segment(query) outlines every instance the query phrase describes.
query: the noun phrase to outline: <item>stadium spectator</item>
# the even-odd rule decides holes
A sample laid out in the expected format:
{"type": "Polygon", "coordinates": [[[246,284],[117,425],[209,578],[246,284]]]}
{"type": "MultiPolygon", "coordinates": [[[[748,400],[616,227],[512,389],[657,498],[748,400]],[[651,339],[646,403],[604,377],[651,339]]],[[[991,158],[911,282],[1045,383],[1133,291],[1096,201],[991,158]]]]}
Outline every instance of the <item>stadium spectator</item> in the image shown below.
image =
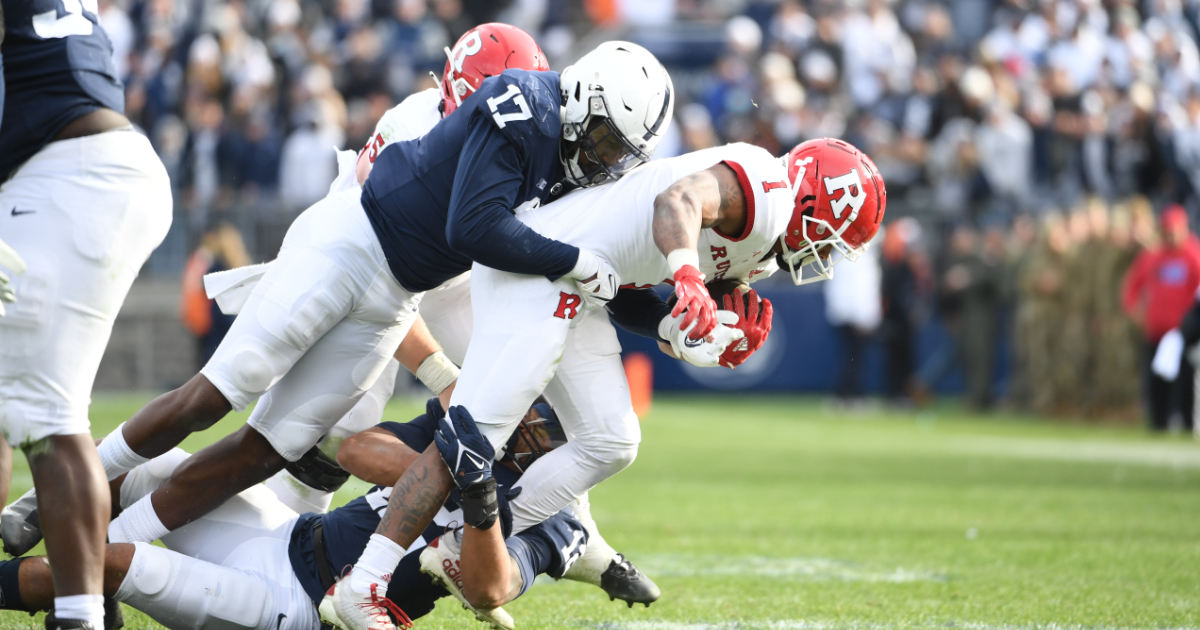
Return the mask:
{"type": "Polygon", "coordinates": [[[231,223],[224,222],[205,232],[198,247],[188,260],[183,276],[180,315],[185,326],[198,340],[198,369],[207,363],[232,325],[235,316],[224,314],[213,300],[208,298],[203,285],[203,278],[205,274],[223,271],[248,265],[252,262],[247,252],[240,232],[231,223]]]}
{"type": "Polygon", "coordinates": [[[823,284],[826,306],[826,320],[837,330],[841,344],[841,362],[836,391],[839,402],[852,405],[860,403],[864,395],[863,382],[866,369],[866,357],[867,343],[876,331],[882,320],[881,276],[877,249],[869,249],[857,261],[838,266],[836,274],[823,284]]]}
{"type": "Polygon", "coordinates": [[[920,235],[919,224],[910,218],[894,221],[885,231],[882,246],[882,298],[883,314],[881,332],[886,351],[885,395],[891,402],[905,402],[914,369],[916,336],[922,313],[922,291],[925,281],[919,255],[913,248],[920,235]]]}
{"type": "Polygon", "coordinates": [[[1183,362],[1178,378],[1174,382],[1164,380],[1149,369],[1150,363],[1159,342],[1170,329],[1177,327],[1192,304],[1200,284],[1200,247],[1189,230],[1186,212],[1180,205],[1167,207],[1161,216],[1162,244],[1139,254],[1125,278],[1122,299],[1124,309],[1143,331],[1143,376],[1146,387],[1145,397],[1151,430],[1167,430],[1172,414],[1180,414],[1185,427],[1191,429],[1193,404],[1193,370],[1188,362],[1183,362]]]}

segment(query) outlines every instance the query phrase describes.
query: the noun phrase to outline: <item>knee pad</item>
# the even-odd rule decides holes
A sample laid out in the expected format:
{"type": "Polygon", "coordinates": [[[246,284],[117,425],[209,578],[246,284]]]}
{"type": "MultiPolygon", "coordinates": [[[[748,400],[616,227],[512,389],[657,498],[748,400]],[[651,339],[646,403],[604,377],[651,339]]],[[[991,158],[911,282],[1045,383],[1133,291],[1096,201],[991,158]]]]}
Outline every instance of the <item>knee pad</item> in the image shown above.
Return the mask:
{"type": "Polygon", "coordinates": [[[315,446],[310,449],[298,460],[287,464],[285,470],[308,487],[326,492],[336,492],[348,479],[351,475],[339,465],[336,460],[327,455],[315,446]]]}
{"type": "Polygon", "coordinates": [[[170,477],[178,466],[191,455],[178,448],[174,448],[166,453],[132,469],[126,476],[120,490],[120,504],[123,509],[128,507],[143,497],[155,491],[170,477]]]}
{"type": "Polygon", "coordinates": [[[638,451],[638,444],[616,443],[604,442],[600,443],[580,442],[579,445],[584,453],[596,460],[608,471],[610,475],[615,474],[625,469],[635,461],[638,451]]]}
{"type": "Polygon", "coordinates": [[[266,391],[275,380],[275,374],[269,361],[259,353],[251,349],[244,349],[236,355],[232,369],[232,378],[235,385],[247,394],[260,395],[266,391]]]}

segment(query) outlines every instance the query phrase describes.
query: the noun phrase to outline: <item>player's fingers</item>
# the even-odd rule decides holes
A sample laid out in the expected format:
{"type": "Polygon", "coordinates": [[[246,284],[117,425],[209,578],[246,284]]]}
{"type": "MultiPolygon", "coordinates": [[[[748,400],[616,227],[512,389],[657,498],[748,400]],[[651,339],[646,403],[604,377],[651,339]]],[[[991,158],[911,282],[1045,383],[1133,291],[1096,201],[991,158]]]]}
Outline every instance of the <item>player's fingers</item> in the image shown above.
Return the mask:
{"type": "Polygon", "coordinates": [[[747,297],[743,302],[748,301],[749,305],[747,308],[747,313],[746,317],[748,321],[757,323],[759,314],[761,313],[759,305],[759,299],[756,292],[752,290],[748,290],[747,297]]]}
{"type": "Polygon", "coordinates": [[[716,318],[718,323],[730,327],[737,325],[741,319],[737,313],[727,309],[723,310],[716,311],[716,318]]]}
{"type": "Polygon", "coordinates": [[[771,329],[773,317],[773,307],[770,301],[764,298],[761,302],[762,311],[759,318],[760,328],[767,332],[771,329]]]}
{"type": "Polygon", "coordinates": [[[715,316],[715,304],[710,300],[708,304],[700,304],[696,314],[697,320],[697,327],[688,335],[693,339],[702,339],[710,333],[716,325],[715,316]]]}
{"type": "Polygon", "coordinates": [[[722,297],[723,311],[731,311],[736,312],[735,302],[728,293],[722,297]]]}

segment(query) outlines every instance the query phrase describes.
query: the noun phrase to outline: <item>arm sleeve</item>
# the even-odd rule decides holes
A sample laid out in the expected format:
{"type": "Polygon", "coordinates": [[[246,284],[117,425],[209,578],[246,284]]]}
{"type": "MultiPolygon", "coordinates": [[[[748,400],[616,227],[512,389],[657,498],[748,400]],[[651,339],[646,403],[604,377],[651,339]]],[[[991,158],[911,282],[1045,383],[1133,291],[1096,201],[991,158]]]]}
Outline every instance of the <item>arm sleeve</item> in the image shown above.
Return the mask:
{"type": "Polygon", "coordinates": [[[489,121],[477,119],[472,121],[461,154],[450,201],[446,233],[448,243],[453,249],[477,262],[502,271],[532,275],[544,275],[553,281],[570,272],[578,259],[578,248],[543,236],[519,221],[512,212],[519,202],[517,195],[523,180],[521,151],[489,121]]]}
{"type": "Polygon", "coordinates": [[[663,341],[658,333],[658,327],[663,318],[671,314],[671,309],[653,288],[644,289],[622,289],[618,291],[616,297],[606,306],[613,322],[629,332],[656,340],[663,341]]]}

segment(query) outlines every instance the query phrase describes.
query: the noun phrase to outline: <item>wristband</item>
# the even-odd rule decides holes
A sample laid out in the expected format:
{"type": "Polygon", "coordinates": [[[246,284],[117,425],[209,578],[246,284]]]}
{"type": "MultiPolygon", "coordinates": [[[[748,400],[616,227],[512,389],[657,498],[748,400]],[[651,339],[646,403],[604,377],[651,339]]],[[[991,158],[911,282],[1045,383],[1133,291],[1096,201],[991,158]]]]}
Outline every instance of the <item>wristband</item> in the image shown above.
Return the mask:
{"type": "Polygon", "coordinates": [[[460,369],[440,350],[423,359],[414,376],[436,395],[440,394],[458,379],[460,369]]]}
{"type": "Polygon", "coordinates": [[[677,273],[682,267],[691,265],[699,272],[699,258],[698,253],[695,249],[681,248],[670,252],[667,256],[667,262],[673,274],[677,273]]]}
{"type": "Polygon", "coordinates": [[[499,511],[497,495],[497,483],[494,477],[489,477],[488,479],[471,483],[467,488],[461,491],[463,516],[465,523],[477,529],[485,530],[494,525],[499,515],[499,511]]]}

